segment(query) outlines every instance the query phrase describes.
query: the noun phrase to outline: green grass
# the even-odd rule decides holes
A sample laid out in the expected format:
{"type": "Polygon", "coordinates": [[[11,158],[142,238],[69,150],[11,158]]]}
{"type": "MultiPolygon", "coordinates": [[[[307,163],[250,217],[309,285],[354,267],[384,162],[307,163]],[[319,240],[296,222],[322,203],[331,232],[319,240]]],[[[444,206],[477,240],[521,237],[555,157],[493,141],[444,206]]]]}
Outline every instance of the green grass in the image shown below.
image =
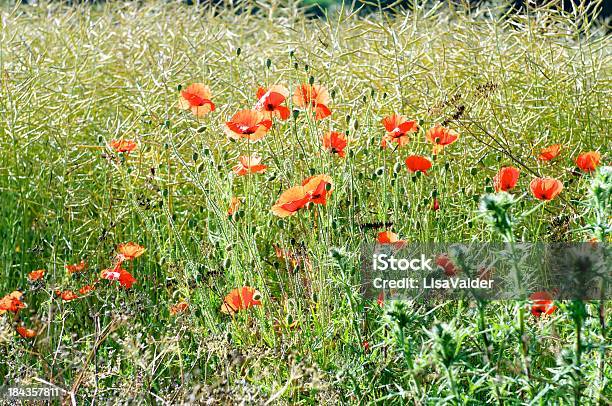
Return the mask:
{"type": "MultiPolygon", "coordinates": [[[[577,352],[573,302],[560,302],[554,316],[541,320],[525,315],[529,376],[522,371],[521,340],[516,320],[521,302],[494,302],[480,308],[472,302],[450,301],[433,306],[396,303],[381,309],[359,294],[359,248],[362,241],[373,242],[378,230],[360,227],[364,223],[393,222],[392,230],[410,242],[502,241],[478,216],[478,199],[492,189],[491,179],[501,166],[512,165],[521,169],[514,210],[525,213],[539,205],[527,187],[534,176],[552,176],[565,182],[560,197],[535,209],[513,228],[516,241],[582,241],[591,237],[583,229],[591,214],[585,200],[592,175],[576,176],[573,159],[582,151],[600,150],[603,163],[609,163],[611,43],[601,27],[582,18],[543,8],[503,17],[504,7],[467,11],[456,6],[418,7],[410,13],[359,16],[344,10],[325,19],[306,19],[297,7],[283,3],[214,11],[160,2],[69,7],[56,4],[0,7],[0,297],[16,289],[24,291],[29,308],[19,313],[21,321],[40,332],[35,342],[17,338],[7,314],[0,319],[0,383],[35,382],[35,376],[74,393],[77,403],[133,399],[138,404],[213,399],[219,402],[278,403],[517,404],[610,403],[609,333],[602,331],[598,303],[588,303],[577,352]],[[315,123],[303,113],[275,126],[260,143],[229,142],[221,125],[237,110],[254,106],[257,86],[283,83],[291,89],[311,79],[332,91],[332,117],[315,123]],[[55,289],[77,289],[111,265],[116,243],[135,240],[148,251],[128,266],[139,282],[129,291],[102,282],[94,294],[80,300],[62,303],[52,294],[55,289]],[[334,191],[326,206],[315,206],[282,220],[268,212],[282,191],[319,172],[333,176],[334,191]],[[423,130],[446,120],[462,137],[438,156],[428,176],[411,177],[402,161],[412,153],[432,155],[423,130]],[[395,111],[421,121],[421,130],[405,148],[381,150],[382,118],[395,111]],[[179,87],[201,81],[211,86],[217,110],[201,121],[177,108],[179,87]],[[246,284],[262,291],[264,305],[231,317],[219,312],[225,293],[246,284]],[[229,174],[239,156],[258,151],[269,168],[266,173],[235,178],[229,174]],[[321,151],[320,136],[329,129],[348,131],[350,140],[344,160],[321,151]],[[276,258],[273,245],[305,252],[313,266],[294,269],[276,258]],[[136,139],[139,149],[121,158],[107,146],[111,138],[136,139]],[[562,155],[550,164],[534,159],[540,149],[555,142],[563,145],[562,155]],[[63,267],[85,258],[90,268],[84,275],[69,276],[63,267]],[[169,307],[183,299],[190,303],[189,311],[178,317],[169,315],[169,307]],[[43,284],[28,284],[27,273],[36,269],[48,270],[43,284]],[[243,199],[239,214],[225,215],[232,195],[243,199]],[[440,202],[440,211],[430,210],[434,194],[440,202]]],[[[601,319],[611,321],[604,305],[601,319]]]]}

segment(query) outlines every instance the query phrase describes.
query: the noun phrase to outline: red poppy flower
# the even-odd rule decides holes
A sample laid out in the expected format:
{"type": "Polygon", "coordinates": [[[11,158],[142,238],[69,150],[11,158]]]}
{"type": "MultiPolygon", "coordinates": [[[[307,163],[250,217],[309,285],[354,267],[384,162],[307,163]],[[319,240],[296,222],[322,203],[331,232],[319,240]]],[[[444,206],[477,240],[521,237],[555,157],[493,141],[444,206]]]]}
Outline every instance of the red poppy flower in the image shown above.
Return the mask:
{"type": "Polygon", "coordinates": [[[227,213],[228,213],[228,216],[232,216],[235,212],[236,213],[241,203],[240,199],[239,199],[236,197],[232,197],[227,213]]]}
{"type": "Polygon", "coordinates": [[[550,293],[544,291],[536,292],[529,296],[529,299],[533,302],[531,306],[531,313],[536,317],[540,317],[544,315],[551,315],[557,308],[554,304],[552,295],[550,293]]]}
{"type": "Polygon", "coordinates": [[[378,244],[387,245],[392,245],[394,249],[399,249],[403,248],[406,244],[405,240],[400,239],[398,235],[390,231],[378,232],[376,240],[378,244]]]}
{"type": "Polygon", "coordinates": [[[17,333],[22,337],[28,339],[32,339],[32,338],[36,337],[37,333],[35,330],[27,328],[23,326],[18,326],[16,329],[17,333]]]}
{"type": "Polygon", "coordinates": [[[21,309],[28,307],[22,300],[24,295],[19,291],[13,291],[13,292],[3,297],[0,301],[0,315],[1,315],[7,312],[17,313],[21,309]]]}
{"type": "Polygon", "coordinates": [[[315,110],[315,119],[320,120],[332,114],[328,106],[330,100],[328,92],[323,86],[317,85],[302,84],[296,88],[293,97],[293,101],[295,105],[303,109],[311,107],[315,110]]]}
{"type": "Polygon", "coordinates": [[[28,279],[33,282],[39,280],[43,278],[45,273],[45,270],[41,269],[40,270],[36,270],[29,273],[28,275],[28,279]]]}
{"type": "Polygon", "coordinates": [[[279,85],[272,85],[269,89],[259,88],[257,92],[257,98],[258,100],[253,110],[255,110],[263,112],[264,116],[270,119],[277,117],[285,121],[289,117],[290,113],[289,109],[285,106],[281,106],[281,105],[289,95],[289,90],[283,86],[279,85]]]}
{"type": "Polygon", "coordinates": [[[344,149],[347,145],[347,139],[344,133],[330,131],[325,134],[323,138],[323,145],[326,150],[333,154],[337,154],[341,157],[345,157],[344,149]]]}
{"type": "Polygon", "coordinates": [[[411,173],[422,172],[426,174],[427,170],[428,170],[432,167],[432,163],[426,158],[422,156],[414,155],[410,155],[412,156],[407,157],[405,161],[407,168],[411,173]]]}
{"type": "Polygon", "coordinates": [[[64,301],[71,301],[77,299],[78,299],[78,295],[76,295],[73,291],[69,290],[60,291],[58,290],[54,293],[64,301]]]}
{"type": "Polygon", "coordinates": [[[237,140],[243,138],[253,141],[257,141],[263,138],[271,127],[272,125],[272,121],[265,118],[262,112],[255,110],[242,110],[234,114],[231,119],[227,122],[224,130],[227,136],[237,140]]]}
{"type": "Polygon", "coordinates": [[[260,165],[261,158],[255,155],[249,156],[239,156],[239,164],[235,165],[232,170],[236,175],[241,176],[245,175],[249,173],[262,173],[266,171],[267,167],[266,165],[260,165]]]}
{"type": "Polygon", "coordinates": [[[184,312],[188,309],[189,305],[186,301],[182,301],[170,307],[170,314],[172,315],[176,315],[184,312]]]}
{"type": "Polygon", "coordinates": [[[447,254],[441,254],[436,257],[435,261],[436,265],[442,269],[447,276],[451,277],[456,276],[459,270],[458,269],[451,260],[447,254]]]}
{"type": "Polygon", "coordinates": [[[195,83],[188,86],[185,90],[181,91],[179,99],[179,108],[186,110],[190,110],[196,117],[200,118],[215,110],[215,106],[211,99],[211,93],[209,87],[201,83],[195,83]]]}
{"type": "Polygon", "coordinates": [[[554,144],[542,149],[538,157],[539,160],[545,161],[549,161],[557,157],[560,153],[561,148],[561,144],[554,144]]]}
{"type": "Polygon", "coordinates": [[[384,302],[385,296],[384,291],[381,291],[377,297],[377,302],[378,306],[383,307],[384,307],[384,302]]]}
{"type": "Polygon", "coordinates": [[[310,202],[310,195],[303,186],[295,186],[284,191],[279,197],[275,205],[273,205],[271,210],[273,214],[282,218],[293,215],[305,206],[310,202]]]}
{"type": "Polygon", "coordinates": [[[426,136],[427,140],[434,144],[434,153],[440,152],[444,147],[453,143],[459,138],[459,133],[451,129],[436,124],[435,126],[431,128],[427,131],[426,136]]]}
{"type": "Polygon", "coordinates": [[[513,167],[502,167],[495,176],[493,180],[494,186],[496,192],[504,191],[508,191],[512,189],[516,186],[519,176],[520,172],[517,168],[513,167]]]}
{"type": "Polygon", "coordinates": [[[370,348],[370,345],[368,341],[366,340],[365,339],[362,343],[362,346],[364,350],[364,352],[368,352],[370,348]]]}
{"type": "Polygon", "coordinates": [[[537,199],[546,201],[554,199],[563,189],[563,185],[561,181],[553,178],[534,178],[530,183],[530,188],[532,193],[537,199]]]}
{"type": "Polygon", "coordinates": [[[332,194],[333,188],[332,178],[327,175],[317,175],[308,178],[303,181],[302,184],[306,192],[306,193],[310,195],[310,202],[315,204],[319,204],[326,205],[327,197],[332,194]]]}
{"type": "Polygon", "coordinates": [[[221,307],[221,312],[232,315],[238,312],[238,311],[247,309],[251,307],[261,305],[261,294],[255,289],[246,285],[244,287],[231,290],[224,300],[224,302],[221,307]]]}
{"type": "Polygon", "coordinates": [[[71,265],[66,265],[65,267],[67,271],[71,274],[81,272],[86,269],[87,265],[84,260],[81,260],[80,263],[71,265]]]}
{"type": "Polygon", "coordinates": [[[409,136],[417,131],[418,131],[418,125],[416,121],[412,120],[408,120],[404,115],[393,114],[386,117],[381,121],[386,131],[386,133],[382,140],[381,146],[386,149],[388,141],[397,143],[399,147],[406,145],[410,140],[409,136]]]}
{"type": "Polygon", "coordinates": [[[110,145],[116,152],[121,153],[129,153],[133,151],[137,148],[137,145],[135,141],[130,140],[126,140],[120,139],[122,140],[111,140],[110,145]]]}
{"type": "Polygon", "coordinates": [[[128,242],[126,243],[122,243],[117,246],[117,250],[120,255],[121,260],[132,260],[136,258],[141,256],[146,250],[145,248],[136,243],[132,242],[128,242]]]}
{"type": "Polygon", "coordinates": [[[100,275],[101,278],[111,281],[119,281],[120,285],[126,288],[126,289],[130,289],[134,283],[138,282],[129,272],[125,270],[121,267],[122,263],[118,262],[114,268],[107,269],[102,271],[100,275]]]}
{"type": "Polygon", "coordinates": [[[431,211],[438,211],[440,209],[440,205],[438,199],[435,197],[434,197],[431,209],[433,210],[431,211]]]}
{"type": "Polygon", "coordinates": [[[79,293],[82,295],[85,295],[95,290],[95,286],[91,285],[85,285],[79,289],[79,293]]]}
{"type": "Polygon", "coordinates": [[[596,169],[600,162],[601,156],[599,152],[595,151],[591,151],[584,153],[580,154],[576,159],[576,165],[583,171],[587,172],[591,172],[596,169]]]}

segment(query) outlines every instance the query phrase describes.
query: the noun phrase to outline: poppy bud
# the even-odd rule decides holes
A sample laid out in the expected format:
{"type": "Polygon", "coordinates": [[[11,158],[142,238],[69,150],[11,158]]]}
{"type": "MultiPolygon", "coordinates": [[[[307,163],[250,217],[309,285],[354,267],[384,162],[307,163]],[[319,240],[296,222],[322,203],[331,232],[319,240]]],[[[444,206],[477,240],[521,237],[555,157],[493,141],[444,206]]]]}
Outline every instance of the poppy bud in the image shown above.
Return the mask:
{"type": "Polygon", "coordinates": [[[347,124],[350,123],[351,117],[350,115],[347,115],[345,119],[347,124]]]}
{"type": "Polygon", "coordinates": [[[438,191],[434,189],[431,194],[432,198],[434,198],[435,199],[438,195],[438,191]]]}
{"type": "Polygon", "coordinates": [[[366,103],[367,101],[367,96],[365,95],[362,97],[363,103],[366,103]]]}
{"type": "Polygon", "coordinates": [[[266,61],[266,67],[269,69],[271,66],[271,60],[268,58],[266,61]]]}
{"type": "Polygon", "coordinates": [[[295,52],[292,48],[289,53],[291,59],[292,58],[293,58],[295,52]]]}
{"type": "Polygon", "coordinates": [[[299,114],[299,110],[293,110],[293,119],[296,120],[298,118],[299,114]]]}
{"type": "Polygon", "coordinates": [[[439,202],[437,198],[434,197],[432,208],[433,211],[438,211],[440,208],[439,202]]]}
{"type": "Polygon", "coordinates": [[[402,166],[401,162],[396,162],[393,169],[394,174],[395,174],[399,173],[402,167],[402,166]]]}
{"type": "Polygon", "coordinates": [[[195,162],[197,161],[199,157],[197,152],[194,152],[192,156],[193,161],[195,162]]]}
{"type": "Polygon", "coordinates": [[[240,56],[241,52],[241,48],[239,46],[236,50],[236,55],[239,56],[240,56]]]}
{"type": "Polygon", "coordinates": [[[198,133],[202,133],[206,130],[206,126],[202,126],[200,127],[196,130],[198,133]]]}
{"type": "MultiPolygon", "coordinates": [[[[304,67],[304,68],[307,73],[309,69],[309,65],[307,63],[304,67]]],[[[311,84],[314,83],[313,81],[311,84]]]]}
{"type": "Polygon", "coordinates": [[[384,172],[384,167],[380,167],[375,170],[374,175],[375,177],[382,176],[384,172]]]}
{"type": "Polygon", "coordinates": [[[177,87],[177,91],[181,92],[179,91],[181,91],[183,87],[182,84],[179,84],[177,87]]]}
{"type": "Polygon", "coordinates": [[[99,136],[98,139],[98,143],[100,143],[100,144],[104,143],[104,140],[102,136],[99,136]]]}
{"type": "Polygon", "coordinates": [[[309,79],[309,84],[312,85],[313,85],[315,80],[314,81],[314,76],[310,76],[309,79]]]}
{"type": "Polygon", "coordinates": [[[297,62],[295,63],[294,64],[294,68],[296,71],[299,67],[299,66],[297,62]]]}
{"type": "Polygon", "coordinates": [[[385,91],[383,94],[383,99],[386,99],[387,98],[387,94],[385,91]]]}
{"type": "Polygon", "coordinates": [[[354,125],[354,129],[357,131],[359,128],[359,124],[358,120],[355,120],[354,125]]]}
{"type": "Polygon", "coordinates": [[[164,125],[166,128],[170,128],[170,120],[165,120],[164,125]]]}
{"type": "Polygon", "coordinates": [[[471,176],[475,176],[478,172],[478,169],[475,167],[474,167],[470,169],[470,172],[471,176]]]}

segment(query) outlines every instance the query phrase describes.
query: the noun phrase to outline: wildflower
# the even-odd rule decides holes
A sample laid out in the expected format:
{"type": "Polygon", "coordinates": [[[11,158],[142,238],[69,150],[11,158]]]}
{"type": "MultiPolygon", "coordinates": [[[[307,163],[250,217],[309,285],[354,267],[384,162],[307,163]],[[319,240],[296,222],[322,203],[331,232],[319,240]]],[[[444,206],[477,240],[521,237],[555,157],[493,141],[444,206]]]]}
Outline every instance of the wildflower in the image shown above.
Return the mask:
{"type": "Polygon", "coordinates": [[[427,131],[426,136],[427,140],[434,144],[434,153],[440,152],[444,147],[453,143],[459,138],[459,134],[455,131],[442,126],[437,124],[431,128],[427,131]]]}
{"type": "Polygon", "coordinates": [[[330,100],[328,91],[323,86],[317,85],[302,84],[294,91],[293,100],[294,104],[303,109],[306,109],[311,106],[315,112],[315,118],[319,120],[329,116],[331,112],[328,106],[330,100]]]}
{"type": "Polygon", "coordinates": [[[332,178],[327,175],[317,175],[308,178],[303,181],[302,185],[307,193],[310,195],[310,202],[315,204],[319,204],[326,205],[328,195],[332,194],[333,188],[332,178]]]}
{"type": "Polygon", "coordinates": [[[432,211],[438,211],[440,209],[440,205],[438,200],[437,197],[434,197],[433,199],[432,208],[431,206],[432,211]]]}
{"type": "Polygon", "coordinates": [[[37,333],[35,330],[27,328],[23,326],[18,326],[16,329],[17,333],[22,337],[28,339],[32,339],[32,338],[36,337],[37,333]]]}
{"type": "Polygon", "coordinates": [[[184,301],[180,301],[180,302],[170,307],[170,314],[172,315],[176,315],[184,312],[188,309],[189,305],[188,303],[184,301]]]}
{"type": "Polygon", "coordinates": [[[28,275],[28,280],[32,282],[39,280],[43,278],[45,273],[45,270],[41,269],[30,272],[28,275]]]}
{"type": "Polygon", "coordinates": [[[271,210],[273,214],[282,218],[293,215],[305,206],[310,202],[310,195],[303,186],[295,186],[284,191],[279,197],[276,203],[273,205],[271,210]]]}
{"type": "Polygon", "coordinates": [[[258,100],[253,110],[261,111],[269,119],[276,117],[285,120],[289,117],[290,113],[289,109],[285,106],[281,106],[281,105],[289,95],[288,89],[280,85],[272,85],[269,89],[259,88],[257,92],[257,98],[258,100]]]}
{"type": "Polygon", "coordinates": [[[347,145],[347,140],[345,134],[338,132],[330,131],[325,134],[323,138],[323,145],[326,150],[333,154],[336,154],[341,157],[345,157],[344,149],[347,145]]]}
{"type": "Polygon", "coordinates": [[[554,144],[549,146],[542,149],[538,157],[539,160],[545,161],[549,161],[557,157],[560,153],[561,148],[561,144],[554,144]]]}
{"type": "Polygon", "coordinates": [[[95,286],[93,285],[85,285],[79,289],[79,294],[84,295],[86,295],[91,292],[95,290],[95,286]]]}
{"type": "Polygon", "coordinates": [[[406,240],[401,240],[398,235],[390,231],[384,231],[379,233],[378,233],[376,241],[380,244],[389,244],[393,245],[398,248],[398,249],[406,245],[406,240]]]}
{"type": "Polygon", "coordinates": [[[599,164],[601,156],[599,152],[595,151],[588,151],[590,152],[581,153],[575,160],[576,164],[582,171],[587,172],[591,172],[595,170],[599,164]]]}
{"type": "Polygon", "coordinates": [[[226,123],[224,131],[228,137],[237,140],[243,138],[253,141],[257,141],[263,138],[271,127],[272,125],[272,121],[265,118],[262,112],[255,110],[242,110],[234,114],[230,120],[226,123]]]}
{"type": "Polygon", "coordinates": [[[228,216],[231,216],[237,212],[241,203],[240,199],[239,199],[236,197],[232,197],[227,213],[228,213],[228,216]]]}
{"type": "Polygon", "coordinates": [[[0,301],[0,315],[1,315],[7,312],[17,313],[21,309],[28,307],[22,300],[24,295],[19,291],[13,291],[13,292],[3,297],[0,301]]]}
{"type": "Polygon", "coordinates": [[[552,178],[534,178],[530,183],[530,188],[532,193],[537,199],[547,201],[554,199],[561,192],[563,188],[563,184],[559,180],[552,178]]]}
{"type": "Polygon", "coordinates": [[[366,340],[365,339],[362,343],[362,346],[364,350],[364,352],[368,352],[370,348],[370,345],[368,341],[366,340]]]}
{"type": "Polygon", "coordinates": [[[517,168],[513,167],[502,167],[495,176],[493,180],[494,186],[496,192],[504,191],[508,191],[512,189],[516,186],[519,176],[520,172],[517,168]]]}
{"type": "Polygon", "coordinates": [[[141,256],[146,250],[145,248],[136,243],[132,242],[122,243],[117,246],[117,250],[120,256],[121,260],[132,260],[136,258],[141,256]]]}
{"type": "Polygon", "coordinates": [[[541,292],[536,292],[529,296],[529,299],[533,302],[531,306],[531,313],[536,317],[540,317],[544,315],[551,315],[557,308],[554,304],[552,295],[550,293],[543,291],[539,291],[541,292]]]}
{"type": "Polygon", "coordinates": [[[254,155],[249,156],[239,156],[239,164],[235,165],[232,170],[236,175],[241,176],[245,175],[249,173],[262,173],[266,171],[267,167],[266,165],[260,165],[261,157],[254,155]]]}
{"type": "Polygon", "coordinates": [[[179,99],[179,108],[186,110],[190,110],[196,117],[200,118],[215,110],[215,106],[211,99],[212,96],[209,87],[201,83],[195,83],[188,86],[185,90],[181,91],[179,99]]]}
{"type": "Polygon", "coordinates": [[[71,274],[80,272],[86,269],[87,265],[84,260],[81,260],[80,263],[71,265],[66,265],[65,267],[67,271],[67,272],[71,274]]]}
{"type": "Polygon", "coordinates": [[[432,163],[426,158],[422,156],[414,155],[410,155],[412,156],[407,157],[405,161],[407,169],[412,173],[421,172],[426,174],[428,170],[432,167],[432,163]]]}
{"type": "Polygon", "coordinates": [[[457,275],[458,269],[447,254],[439,254],[435,260],[435,264],[442,269],[446,276],[453,277],[457,275]]]}
{"type": "Polygon", "coordinates": [[[385,296],[384,291],[381,291],[377,297],[377,303],[379,307],[384,307],[384,302],[385,296]]]}
{"type": "Polygon", "coordinates": [[[412,120],[408,120],[404,115],[393,114],[386,117],[381,121],[386,131],[386,133],[382,140],[381,146],[386,149],[388,141],[397,143],[399,147],[406,145],[410,140],[409,136],[417,131],[418,131],[418,126],[416,121],[412,120]]]}
{"type": "Polygon", "coordinates": [[[255,289],[245,285],[244,287],[231,290],[224,300],[224,302],[221,307],[221,312],[232,315],[241,310],[247,309],[251,307],[261,305],[261,294],[255,289]]]}
{"type": "Polygon", "coordinates": [[[77,299],[78,299],[78,295],[76,295],[73,291],[69,290],[59,291],[61,290],[56,290],[55,292],[56,296],[60,297],[63,301],[71,301],[77,299]]]}
{"type": "Polygon", "coordinates": [[[112,140],[109,145],[117,152],[120,153],[129,153],[133,151],[137,148],[137,145],[135,141],[130,140],[126,140],[120,139],[122,140],[112,140]]]}

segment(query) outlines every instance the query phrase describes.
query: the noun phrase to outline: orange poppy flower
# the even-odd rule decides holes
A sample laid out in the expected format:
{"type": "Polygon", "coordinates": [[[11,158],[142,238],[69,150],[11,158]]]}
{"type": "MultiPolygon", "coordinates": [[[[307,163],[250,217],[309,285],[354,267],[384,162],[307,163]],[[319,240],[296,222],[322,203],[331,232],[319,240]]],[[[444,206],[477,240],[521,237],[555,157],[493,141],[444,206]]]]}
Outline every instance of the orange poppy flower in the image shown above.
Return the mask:
{"type": "Polygon", "coordinates": [[[235,165],[232,170],[236,175],[241,176],[245,175],[249,173],[262,173],[266,171],[267,167],[266,165],[260,165],[261,157],[254,155],[249,156],[239,156],[239,164],[235,165]]]}
{"type": "Polygon", "coordinates": [[[263,138],[271,127],[272,125],[272,121],[265,118],[262,112],[255,110],[242,110],[234,114],[230,120],[226,124],[224,130],[227,136],[236,140],[243,138],[253,141],[257,141],[263,138]]]}
{"type": "Polygon", "coordinates": [[[27,339],[31,339],[35,337],[36,337],[37,333],[35,330],[26,328],[27,327],[22,326],[18,326],[16,329],[17,333],[22,337],[27,339]]]}
{"type": "Polygon", "coordinates": [[[447,254],[442,254],[437,256],[435,260],[435,264],[442,269],[447,276],[451,277],[456,276],[459,270],[458,269],[451,260],[447,254]]]}
{"type": "Polygon", "coordinates": [[[79,292],[81,295],[85,295],[95,290],[95,286],[93,285],[85,285],[79,289],[79,292]]]}
{"type": "Polygon", "coordinates": [[[0,301],[0,315],[1,315],[7,312],[17,313],[21,309],[28,307],[22,300],[24,295],[19,291],[13,291],[13,292],[3,297],[0,301]]]}
{"type": "Polygon", "coordinates": [[[261,294],[255,289],[245,285],[244,287],[231,290],[224,300],[224,302],[221,307],[221,312],[232,315],[241,310],[247,309],[251,307],[261,305],[261,294]]]}
{"type": "Polygon", "coordinates": [[[228,213],[228,216],[232,216],[235,212],[236,213],[241,203],[240,199],[239,199],[236,197],[232,197],[227,213],[228,213]]]}
{"type": "Polygon", "coordinates": [[[212,96],[209,87],[201,83],[195,83],[190,85],[184,90],[180,92],[179,103],[179,108],[186,110],[190,110],[196,117],[200,118],[215,110],[215,106],[211,99],[212,96]]]}
{"type": "Polygon", "coordinates": [[[122,140],[111,140],[110,145],[116,152],[121,153],[129,153],[133,151],[137,148],[137,145],[135,141],[130,140],[126,140],[120,139],[122,140]]]}
{"type": "Polygon", "coordinates": [[[398,235],[390,231],[385,231],[378,233],[376,241],[380,244],[389,245],[393,245],[395,248],[400,249],[406,245],[406,241],[401,239],[400,240],[398,235]]]}
{"type": "Polygon", "coordinates": [[[257,92],[257,98],[258,100],[254,108],[255,110],[263,112],[264,116],[270,119],[277,117],[283,120],[289,119],[290,111],[286,106],[281,106],[281,105],[289,95],[289,90],[283,86],[279,85],[272,85],[269,89],[259,88],[257,92]]]}
{"type": "Polygon", "coordinates": [[[434,144],[434,153],[441,151],[444,147],[453,143],[459,138],[459,133],[451,129],[436,124],[435,126],[431,128],[426,132],[426,136],[427,140],[434,144]]]}
{"type": "Polygon", "coordinates": [[[28,276],[29,281],[35,281],[39,280],[43,278],[45,273],[45,270],[41,269],[40,270],[36,270],[29,273],[28,276]]]}
{"type": "Polygon", "coordinates": [[[518,168],[512,167],[502,167],[494,177],[493,181],[495,190],[497,192],[504,191],[508,191],[514,188],[517,184],[520,172],[518,168]]]}
{"type": "Polygon", "coordinates": [[[331,115],[331,110],[327,107],[330,101],[329,94],[325,87],[317,85],[302,84],[296,88],[293,97],[293,101],[295,105],[303,109],[311,107],[315,110],[315,119],[319,120],[331,115]]]}
{"type": "Polygon", "coordinates": [[[273,205],[271,210],[273,214],[282,218],[293,215],[305,206],[310,202],[310,195],[303,186],[295,186],[284,191],[279,197],[276,203],[273,205]]]}
{"type": "Polygon", "coordinates": [[[170,307],[170,314],[172,315],[176,315],[184,312],[188,309],[189,305],[186,301],[182,301],[170,307]]]}
{"type": "Polygon", "coordinates": [[[561,144],[554,144],[542,149],[538,157],[539,160],[545,161],[549,161],[557,157],[560,153],[561,148],[561,144]]]}
{"type": "Polygon", "coordinates": [[[531,313],[536,317],[540,317],[544,315],[551,315],[557,308],[554,304],[553,298],[551,294],[544,291],[539,291],[541,292],[536,292],[529,296],[529,299],[533,302],[531,306],[531,313]]]}
{"type": "Polygon", "coordinates": [[[117,246],[117,250],[122,260],[132,260],[136,258],[141,256],[146,250],[145,248],[136,243],[132,242],[122,243],[117,246]]]}
{"type": "Polygon", "coordinates": [[[326,205],[327,197],[332,194],[333,188],[332,178],[327,175],[322,174],[310,177],[304,180],[302,184],[305,190],[310,196],[310,202],[315,204],[319,204],[326,205]]]}
{"type": "Polygon", "coordinates": [[[428,170],[432,167],[432,163],[426,158],[422,156],[414,155],[410,155],[412,156],[407,157],[405,161],[407,168],[411,173],[422,172],[426,174],[428,170]]]}
{"type": "Polygon", "coordinates": [[[337,154],[341,157],[345,157],[344,149],[347,145],[347,139],[344,133],[330,131],[325,134],[323,138],[323,145],[325,149],[329,150],[329,152],[333,154],[337,154]]]}
{"type": "Polygon", "coordinates": [[[580,154],[576,159],[576,164],[581,170],[586,172],[590,172],[594,171],[600,162],[601,156],[599,152],[595,151],[591,151],[584,153],[580,154]]]}
{"type": "Polygon", "coordinates": [[[561,181],[553,178],[534,178],[530,183],[530,188],[532,193],[537,199],[546,201],[554,199],[563,189],[563,185],[561,181]]]}
{"type": "Polygon", "coordinates": [[[386,117],[381,121],[386,131],[386,133],[382,140],[381,146],[386,149],[388,141],[397,143],[399,147],[406,145],[410,140],[409,136],[417,131],[418,131],[418,125],[416,121],[412,120],[408,120],[404,115],[393,114],[386,117]]]}
{"type": "Polygon", "coordinates": [[[118,262],[114,268],[103,270],[100,275],[101,278],[111,281],[119,281],[120,285],[126,288],[126,289],[130,289],[134,283],[138,282],[128,271],[124,270],[121,266],[122,262],[118,262]]]}
{"type": "Polygon", "coordinates": [[[87,265],[84,260],[81,260],[80,263],[71,265],[70,264],[65,266],[67,272],[71,274],[80,272],[86,269],[87,265]]]}
{"type": "Polygon", "coordinates": [[[54,293],[64,301],[71,301],[77,299],[78,299],[78,295],[76,295],[73,291],[69,290],[60,291],[58,290],[54,293]]]}

